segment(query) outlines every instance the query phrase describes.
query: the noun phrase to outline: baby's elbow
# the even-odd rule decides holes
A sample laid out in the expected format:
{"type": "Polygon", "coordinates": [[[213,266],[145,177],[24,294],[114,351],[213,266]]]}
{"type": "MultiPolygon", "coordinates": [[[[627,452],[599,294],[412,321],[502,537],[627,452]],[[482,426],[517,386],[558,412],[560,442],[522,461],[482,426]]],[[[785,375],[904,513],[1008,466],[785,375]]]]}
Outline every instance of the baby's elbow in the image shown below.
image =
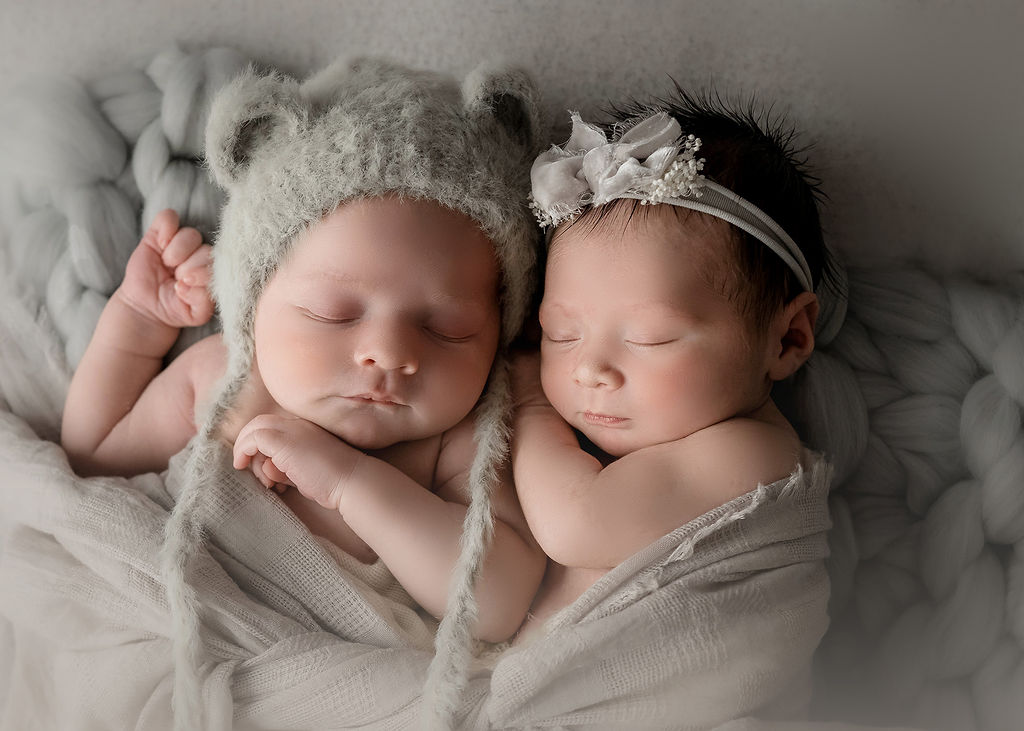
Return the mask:
{"type": "Polygon", "coordinates": [[[611,569],[627,556],[619,556],[610,536],[606,534],[599,537],[587,531],[577,534],[567,529],[550,532],[542,536],[537,536],[537,540],[547,557],[553,562],[566,567],[584,569],[611,569]]]}
{"type": "Polygon", "coordinates": [[[475,639],[494,644],[498,644],[506,641],[512,638],[522,623],[526,615],[525,610],[522,614],[514,617],[511,615],[504,621],[499,622],[491,621],[481,621],[478,625],[476,632],[474,634],[475,639]]]}
{"type": "Polygon", "coordinates": [[[130,452],[111,448],[107,439],[95,445],[87,441],[77,441],[72,438],[65,438],[62,433],[61,445],[67,457],[68,463],[73,472],[80,477],[113,476],[124,476],[129,477],[146,471],[133,462],[130,452]]]}
{"type": "Polygon", "coordinates": [[[97,457],[93,451],[70,448],[62,443],[64,449],[68,459],[69,466],[75,474],[81,477],[91,477],[118,474],[112,468],[97,457]]]}
{"type": "Polygon", "coordinates": [[[536,545],[527,546],[524,541],[518,551],[506,556],[505,570],[491,573],[485,572],[483,579],[479,584],[478,597],[479,604],[478,621],[474,634],[477,639],[492,643],[500,643],[512,638],[524,621],[543,578],[547,563],[547,558],[536,545]]]}
{"type": "Polygon", "coordinates": [[[543,552],[550,560],[563,566],[573,567],[578,565],[580,543],[571,532],[566,522],[559,526],[556,521],[542,529],[534,529],[534,536],[543,552]]]}
{"type": "Polygon", "coordinates": [[[540,583],[539,578],[532,590],[519,592],[517,596],[508,597],[498,602],[488,610],[479,612],[479,620],[474,635],[476,639],[495,644],[504,642],[512,638],[521,626],[526,617],[540,583]]]}
{"type": "Polygon", "coordinates": [[[76,474],[85,477],[95,476],[103,473],[103,463],[100,457],[100,450],[105,438],[90,422],[77,417],[77,414],[65,408],[60,431],[60,444],[67,457],[69,465],[76,474]]]}
{"type": "Polygon", "coordinates": [[[60,444],[66,455],[70,467],[78,476],[89,477],[99,474],[97,465],[95,461],[95,449],[78,441],[62,432],[60,444]]]}

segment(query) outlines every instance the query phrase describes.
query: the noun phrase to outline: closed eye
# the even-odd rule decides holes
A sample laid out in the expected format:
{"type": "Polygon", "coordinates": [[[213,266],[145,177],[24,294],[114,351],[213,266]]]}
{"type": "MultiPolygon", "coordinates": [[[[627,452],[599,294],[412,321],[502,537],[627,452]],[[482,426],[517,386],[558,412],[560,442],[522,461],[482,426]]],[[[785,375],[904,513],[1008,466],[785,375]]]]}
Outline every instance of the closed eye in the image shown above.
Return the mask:
{"type": "Polygon", "coordinates": [[[300,311],[307,317],[315,321],[330,324],[345,324],[353,322],[359,318],[331,317],[322,315],[303,307],[299,307],[300,311]]]}
{"type": "Polygon", "coordinates": [[[425,329],[428,334],[437,339],[449,343],[462,343],[467,342],[473,338],[473,334],[462,336],[454,336],[428,327],[425,329]]]}
{"type": "Polygon", "coordinates": [[[657,341],[643,341],[627,340],[626,342],[630,345],[643,348],[651,348],[677,342],[676,338],[657,341]]]}
{"type": "Polygon", "coordinates": [[[546,333],[542,336],[549,342],[554,343],[569,343],[577,341],[580,338],[571,336],[552,336],[546,333]]]}

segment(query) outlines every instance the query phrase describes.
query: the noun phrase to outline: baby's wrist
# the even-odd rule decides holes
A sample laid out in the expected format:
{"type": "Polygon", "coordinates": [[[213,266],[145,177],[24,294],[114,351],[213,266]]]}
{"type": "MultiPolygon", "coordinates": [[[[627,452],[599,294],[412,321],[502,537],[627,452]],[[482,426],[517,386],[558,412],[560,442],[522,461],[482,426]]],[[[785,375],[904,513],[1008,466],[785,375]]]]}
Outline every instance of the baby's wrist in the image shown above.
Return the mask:
{"type": "MultiPolygon", "coordinates": [[[[104,313],[104,319],[115,321],[115,326],[110,330],[116,342],[111,344],[140,356],[152,358],[163,358],[173,345],[180,333],[180,328],[168,324],[139,309],[119,288],[111,296],[104,313]]],[[[97,328],[97,337],[101,333],[97,328]]]]}
{"type": "MultiPolygon", "coordinates": [[[[333,489],[335,509],[344,517],[347,509],[358,492],[358,484],[362,478],[361,473],[366,467],[365,462],[370,462],[371,458],[363,452],[346,444],[346,451],[352,454],[345,454],[345,460],[339,463],[338,472],[338,477],[333,489]]],[[[363,483],[372,484],[372,482],[364,479],[363,483]]]]}

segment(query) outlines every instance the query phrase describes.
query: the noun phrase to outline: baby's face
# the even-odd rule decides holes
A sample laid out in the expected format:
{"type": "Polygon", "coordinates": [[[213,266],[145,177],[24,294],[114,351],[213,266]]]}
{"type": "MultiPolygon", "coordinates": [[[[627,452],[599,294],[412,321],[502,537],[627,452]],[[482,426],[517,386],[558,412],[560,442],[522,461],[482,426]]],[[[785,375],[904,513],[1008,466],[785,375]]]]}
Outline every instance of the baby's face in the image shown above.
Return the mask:
{"type": "Polygon", "coordinates": [[[476,404],[487,380],[499,339],[498,269],[492,244],[469,218],[430,202],[381,198],[348,202],[301,236],[264,291],[257,308],[254,327],[256,366],[270,396],[286,411],[316,423],[358,448],[372,449],[440,434],[462,420],[476,404]]]}
{"type": "Polygon", "coordinates": [[[560,415],[611,456],[622,456],[643,447],[677,440],[726,419],[752,411],[763,403],[768,391],[766,343],[759,343],[732,304],[707,281],[708,268],[725,267],[725,256],[711,248],[725,245],[728,224],[693,214],[682,224],[667,205],[660,205],[627,223],[617,212],[596,227],[572,226],[556,234],[547,266],[544,297],[539,311],[542,328],[542,385],[547,396],[560,415]]]}

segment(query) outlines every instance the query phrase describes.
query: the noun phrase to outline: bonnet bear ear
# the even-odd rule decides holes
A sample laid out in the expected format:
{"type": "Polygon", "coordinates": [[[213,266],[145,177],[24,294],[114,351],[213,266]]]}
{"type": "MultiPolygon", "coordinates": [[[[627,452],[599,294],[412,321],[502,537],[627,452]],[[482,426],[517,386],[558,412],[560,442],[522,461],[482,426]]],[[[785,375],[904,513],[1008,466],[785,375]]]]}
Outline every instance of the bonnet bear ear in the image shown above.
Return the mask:
{"type": "Polygon", "coordinates": [[[251,162],[270,139],[283,133],[289,136],[295,135],[305,123],[307,112],[301,100],[298,82],[278,73],[262,74],[251,67],[219,91],[211,105],[205,139],[207,161],[218,183],[226,189],[232,188],[244,178],[251,162]]]}
{"type": "Polygon", "coordinates": [[[492,66],[480,66],[467,76],[462,86],[462,93],[465,110],[469,116],[478,120],[490,118],[502,128],[513,142],[518,144],[526,155],[531,157],[540,152],[541,140],[541,116],[539,108],[537,90],[528,74],[523,70],[512,68],[496,68],[492,66]]]}

